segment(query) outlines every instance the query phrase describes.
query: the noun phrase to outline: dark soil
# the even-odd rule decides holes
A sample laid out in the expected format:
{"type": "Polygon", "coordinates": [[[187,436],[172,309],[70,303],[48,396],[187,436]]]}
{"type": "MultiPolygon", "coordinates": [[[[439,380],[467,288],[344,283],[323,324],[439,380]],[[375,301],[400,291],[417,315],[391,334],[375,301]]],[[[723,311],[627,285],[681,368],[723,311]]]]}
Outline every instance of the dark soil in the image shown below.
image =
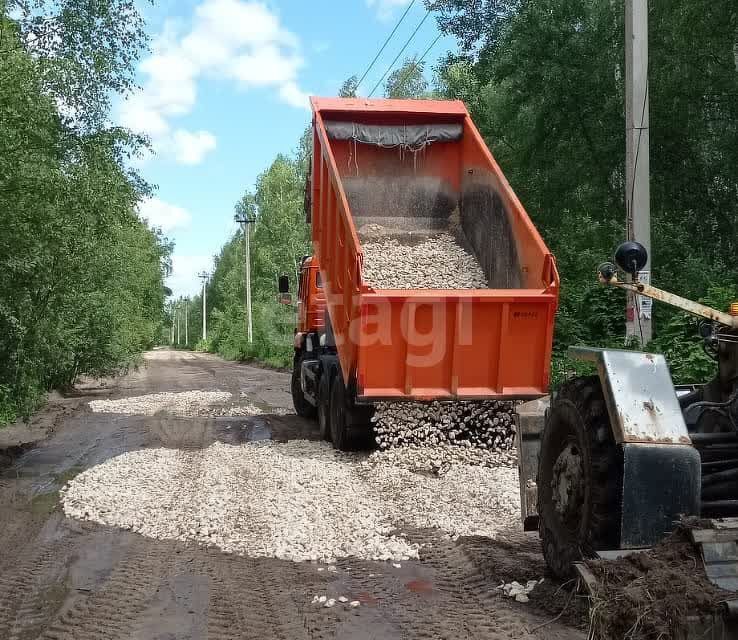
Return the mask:
{"type": "Polygon", "coordinates": [[[511,534],[508,540],[498,539],[491,544],[489,539],[475,536],[459,538],[459,544],[466,555],[470,558],[481,575],[496,586],[514,581],[524,584],[530,580],[538,580],[543,577],[543,582],[539,584],[528,594],[529,602],[525,604],[511,603],[516,607],[533,609],[550,618],[556,618],[560,622],[582,630],[589,626],[589,597],[577,590],[578,580],[562,583],[549,575],[540,548],[540,542],[537,536],[533,537],[518,533],[511,534]]]}
{"type": "Polygon", "coordinates": [[[598,589],[593,598],[592,607],[592,623],[596,637],[606,640],[627,638],[638,639],[658,639],[678,637],[687,628],[687,617],[711,615],[716,609],[719,602],[732,595],[716,587],[707,579],[698,548],[688,540],[686,532],[679,530],[662,543],[647,551],[632,554],[614,561],[592,560],[587,563],[598,581],[598,589]]]}

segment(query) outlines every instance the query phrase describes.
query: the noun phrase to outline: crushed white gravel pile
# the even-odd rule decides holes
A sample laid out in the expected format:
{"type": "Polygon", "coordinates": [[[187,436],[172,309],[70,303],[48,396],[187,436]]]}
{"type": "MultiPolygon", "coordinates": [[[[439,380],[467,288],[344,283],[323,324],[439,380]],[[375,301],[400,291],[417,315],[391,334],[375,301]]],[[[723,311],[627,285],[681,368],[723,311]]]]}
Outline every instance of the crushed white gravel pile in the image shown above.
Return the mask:
{"type": "Polygon", "coordinates": [[[449,444],[442,444],[430,446],[426,445],[413,444],[405,446],[376,451],[369,456],[368,461],[372,464],[390,465],[414,472],[424,472],[436,475],[444,475],[454,465],[478,466],[491,468],[502,467],[515,467],[517,462],[516,449],[497,452],[471,447],[467,448],[449,444]]]}
{"type": "Polygon", "coordinates": [[[240,416],[261,415],[263,411],[251,403],[241,403],[227,407],[219,406],[229,401],[233,395],[229,392],[217,391],[189,391],[176,393],[168,392],[129,397],[115,400],[95,400],[88,402],[92,411],[98,413],[112,413],[132,415],[154,415],[160,412],[178,416],[240,416]]]}
{"type": "Polygon", "coordinates": [[[216,443],[204,450],[186,452],[170,449],[149,449],[130,452],[109,460],[78,475],[61,491],[65,515],[127,529],[158,539],[191,540],[238,554],[272,557],[296,561],[316,560],[327,562],[347,556],[396,562],[418,556],[418,546],[394,531],[399,527],[434,527],[453,537],[460,535],[493,536],[518,524],[517,472],[509,468],[490,469],[457,464],[441,477],[417,474],[397,466],[373,464],[362,457],[336,453],[324,442],[292,441],[286,444],[254,442],[236,446],[216,443]]]}
{"type": "MultiPolygon", "coordinates": [[[[264,411],[258,407],[250,403],[245,404],[241,404],[211,409],[206,408],[201,411],[200,415],[206,415],[216,417],[224,416],[229,417],[248,416],[263,415],[264,411]]],[[[280,409],[270,412],[276,415],[287,415],[286,410],[283,414],[280,409]]]]}
{"type": "Polygon", "coordinates": [[[475,256],[464,250],[449,233],[442,233],[414,245],[404,244],[393,238],[374,239],[365,241],[362,245],[364,256],[362,271],[365,282],[376,289],[478,289],[488,287],[484,273],[475,256]]]}

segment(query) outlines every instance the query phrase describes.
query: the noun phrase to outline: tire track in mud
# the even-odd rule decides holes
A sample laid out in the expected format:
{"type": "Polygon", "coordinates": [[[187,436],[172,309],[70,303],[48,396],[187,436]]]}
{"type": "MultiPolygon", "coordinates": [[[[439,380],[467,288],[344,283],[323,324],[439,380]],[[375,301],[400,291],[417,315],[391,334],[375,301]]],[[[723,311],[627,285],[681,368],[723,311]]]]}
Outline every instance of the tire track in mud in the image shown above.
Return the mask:
{"type": "Polygon", "coordinates": [[[133,543],[124,560],[118,563],[105,583],[87,595],[73,596],[72,600],[49,626],[40,638],[44,640],[90,640],[130,638],[142,611],[145,610],[161,581],[169,553],[164,550],[153,548],[146,541],[133,543]]]}
{"type": "Polygon", "coordinates": [[[437,540],[432,550],[426,550],[420,563],[409,561],[397,570],[390,565],[365,563],[348,560],[340,561],[335,584],[326,585],[329,597],[344,595],[362,602],[361,608],[349,611],[349,616],[332,614],[336,610],[313,605],[307,617],[312,638],[360,638],[457,640],[462,637],[483,640],[499,640],[503,638],[528,638],[523,622],[527,620],[510,612],[496,610],[500,603],[486,597],[492,587],[474,571],[469,562],[455,552],[455,544],[437,540]]]}
{"type": "Polygon", "coordinates": [[[15,640],[40,632],[43,627],[56,612],[59,600],[51,597],[49,592],[62,581],[66,571],[65,565],[74,548],[69,540],[64,539],[59,541],[37,546],[32,542],[28,545],[33,548],[29,554],[26,550],[12,567],[0,574],[0,637],[15,640]]]}
{"type": "MultiPolygon", "coordinates": [[[[106,581],[88,594],[75,595],[40,637],[46,640],[129,639],[139,625],[153,598],[162,584],[166,584],[167,567],[172,561],[174,543],[155,541],[133,534],[129,548],[124,558],[116,563],[106,581]]],[[[198,447],[204,440],[204,429],[183,435],[184,450],[178,455],[178,490],[172,494],[171,500],[174,504],[191,498],[202,472],[202,460],[198,447]]]]}
{"type": "Polygon", "coordinates": [[[427,555],[421,556],[424,564],[431,566],[435,570],[437,587],[447,596],[439,607],[443,619],[458,630],[464,630],[469,637],[495,640],[499,638],[530,638],[527,627],[530,618],[512,611],[494,590],[497,585],[489,582],[466,557],[462,548],[457,543],[449,541],[439,541],[427,550],[427,555]]]}
{"type": "Polygon", "coordinates": [[[203,567],[213,586],[208,624],[208,637],[220,640],[238,639],[269,640],[309,640],[304,618],[292,594],[292,589],[297,578],[290,562],[272,559],[253,559],[227,555],[217,551],[210,551],[203,567]]]}

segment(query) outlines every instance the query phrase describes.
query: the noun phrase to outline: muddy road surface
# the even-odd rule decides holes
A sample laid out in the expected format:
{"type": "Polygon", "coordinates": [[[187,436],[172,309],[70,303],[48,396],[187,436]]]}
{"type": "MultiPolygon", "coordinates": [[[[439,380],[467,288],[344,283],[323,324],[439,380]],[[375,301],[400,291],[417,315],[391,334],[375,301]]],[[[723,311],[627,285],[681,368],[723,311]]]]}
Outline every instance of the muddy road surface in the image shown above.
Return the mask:
{"type": "MultiPolygon", "coordinates": [[[[208,355],[159,350],[149,353],[141,370],[106,384],[82,385],[48,438],[23,453],[15,451],[0,470],[0,639],[46,638],[60,640],[290,639],[335,638],[380,639],[431,638],[457,639],[540,638],[584,638],[587,634],[575,625],[577,605],[546,582],[524,603],[515,602],[496,589],[501,583],[541,578],[545,569],[535,541],[514,530],[496,540],[477,537],[452,540],[432,530],[405,531],[409,539],[421,545],[420,558],[396,563],[343,558],[329,564],[244,556],[197,544],[197,540],[155,539],[118,527],[65,516],[59,493],[73,478],[132,452],[159,449],[172,450],[197,467],[197,456],[215,443],[237,445],[258,440],[318,440],[315,425],[292,414],[288,374],[223,361],[208,355]],[[193,391],[222,392],[232,397],[201,410],[189,405],[181,412],[171,404],[142,413],[92,412],[90,401],[118,401],[153,394],[174,394],[193,391]],[[338,600],[332,608],[312,601],[321,595],[338,600]],[[554,621],[564,604],[569,609],[554,621]]],[[[172,502],[197,503],[203,486],[194,473],[184,473],[173,494],[162,500],[162,509],[172,502]]],[[[248,519],[249,504],[239,507],[248,519]]]]}

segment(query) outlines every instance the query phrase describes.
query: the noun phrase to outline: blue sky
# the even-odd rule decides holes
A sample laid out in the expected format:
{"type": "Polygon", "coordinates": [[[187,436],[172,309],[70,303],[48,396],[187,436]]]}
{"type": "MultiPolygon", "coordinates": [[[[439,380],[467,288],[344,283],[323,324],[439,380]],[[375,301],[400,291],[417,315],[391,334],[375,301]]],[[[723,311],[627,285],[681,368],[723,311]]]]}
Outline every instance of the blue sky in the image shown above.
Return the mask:
{"type": "MultiPolygon", "coordinates": [[[[173,260],[174,272],[169,282],[176,295],[197,293],[200,284],[195,275],[212,264],[211,258],[234,231],[233,204],[279,152],[292,152],[310,118],[307,95],[334,95],[344,80],[354,74],[362,74],[407,6],[410,0],[158,0],[156,7],[143,6],[153,50],[143,58],[138,70],[140,90],[116,107],[114,117],[119,123],[150,135],[156,153],[138,163],[145,178],[159,187],[153,198],[141,205],[141,215],[162,229],[176,244],[173,260]]],[[[397,32],[359,89],[360,96],[368,94],[426,13],[422,0],[416,0],[397,32]]],[[[438,34],[435,17],[429,16],[401,58],[423,52],[438,34]]],[[[452,38],[442,37],[427,57],[430,65],[456,45],[452,38]]]]}

